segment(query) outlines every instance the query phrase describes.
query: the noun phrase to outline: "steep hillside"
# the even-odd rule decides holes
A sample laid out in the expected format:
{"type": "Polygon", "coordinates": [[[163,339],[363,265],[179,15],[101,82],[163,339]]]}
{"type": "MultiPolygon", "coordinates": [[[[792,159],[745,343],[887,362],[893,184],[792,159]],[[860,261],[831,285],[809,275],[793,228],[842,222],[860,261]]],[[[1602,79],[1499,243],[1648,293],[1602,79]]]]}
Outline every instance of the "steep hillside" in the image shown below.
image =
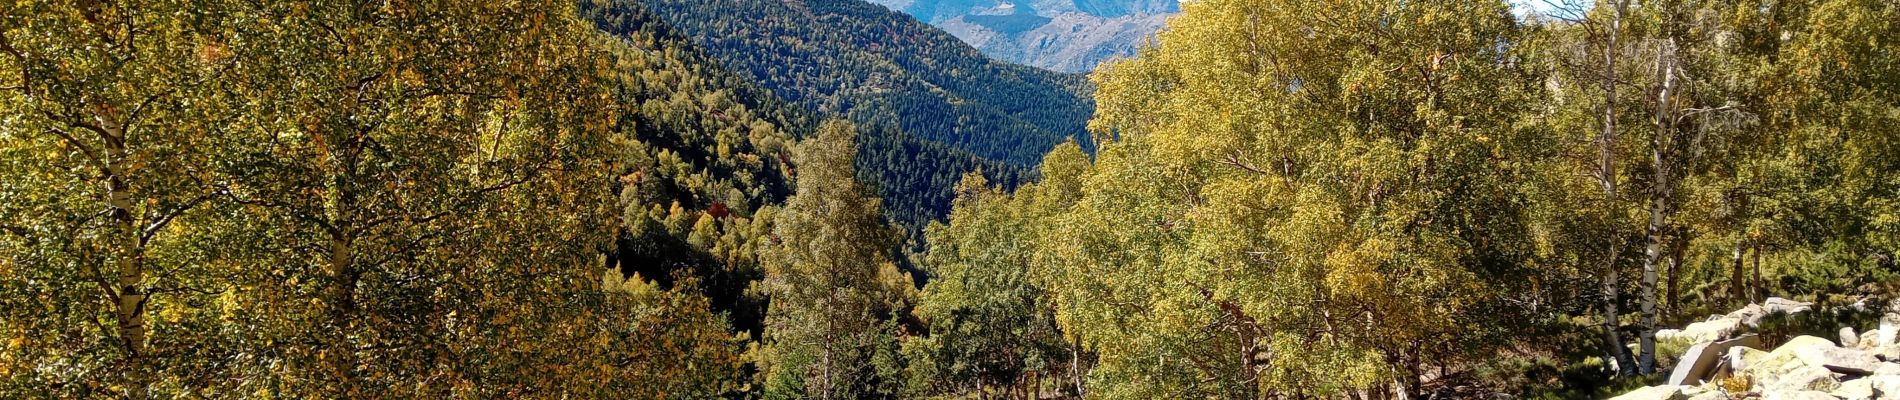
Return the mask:
{"type": "Polygon", "coordinates": [[[578,12],[614,41],[608,45],[617,53],[612,79],[618,90],[615,100],[626,109],[616,126],[630,141],[618,182],[619,233],[607,262],[627,276],[637,275],[670,287],[677,278],[696,279],[716,310],[728,313],[734,329],[757,332],[764,306],[743,292],[762,275],[754,252],[769,225],[770,210],[792,193],[787,162],[794,139],[814,129],[806,114],[742,77],[727,72],[684,38],[640,8],[628,3],[582,2],[578,12]]]}
{"type": "Polygon", "coordinates": [[[895,0],[873,0],[894,10],[899,10],[940,27],[992,57],[1062,72],[1088,72],[1101,62],[1112,58],[1129,56],[1163,26],[1167,18],[1179,12],[1179,4],[1174,0],[895,0]]]}
{"type": "Polygon", "coordinates": [[[1055,144],[1073,137],[1086,140],[1085,124],[1093,109],[1086,82],[1080,77],[991,60],[949,34],[904,15],[860,0],[640,0],[670,26],[676,27],[731,71],[755,80],[780,97],[821,115],[847,117],[867,131],[891,130],[920,143],[873,142],[859,150],[867,158],[877,160],[908,160],[906,165],[866,165],[862,175],[874,178],[896,219],[914,227],[949,211],[949,190],[959,176],[979,168],[1001,175],[1019,176],[1055,144]],[[939,143],[942,148],[920,155],[886,156],[873,153],[925,147],[939,143]]]}

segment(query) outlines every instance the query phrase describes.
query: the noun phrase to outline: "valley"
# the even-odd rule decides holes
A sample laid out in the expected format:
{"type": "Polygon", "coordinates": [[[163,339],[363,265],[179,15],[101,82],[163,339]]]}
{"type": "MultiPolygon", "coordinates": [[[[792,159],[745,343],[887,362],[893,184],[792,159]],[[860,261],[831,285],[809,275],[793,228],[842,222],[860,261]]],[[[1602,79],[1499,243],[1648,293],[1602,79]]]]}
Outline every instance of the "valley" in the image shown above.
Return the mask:
{"type": "Polygon", "coordinates": [[[1900,122],[1900,4],[1875,0],[1526,2],[1362,0],[591,0],[318,2],[298,0],[21,1],[0,9],[0,398],[1175,399],[1878,399],[1900,392],[1900,122]]]}

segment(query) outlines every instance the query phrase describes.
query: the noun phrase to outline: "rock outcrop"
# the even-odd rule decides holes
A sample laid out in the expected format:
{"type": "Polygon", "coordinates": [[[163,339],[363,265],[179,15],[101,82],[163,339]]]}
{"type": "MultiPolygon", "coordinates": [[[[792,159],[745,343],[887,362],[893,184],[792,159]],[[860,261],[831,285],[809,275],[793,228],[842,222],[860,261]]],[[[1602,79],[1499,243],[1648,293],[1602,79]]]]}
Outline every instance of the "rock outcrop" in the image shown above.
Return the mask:
{"type": "Polygon", "coordinates": [[[1762,345],[1757,335],[1746,335],[1734,339],[1713,342],[1699,343],[1689,348],[1678,362],[1666,384],[1673,385],[1682,385],[1699,384],[1701,378],[1713,375],[1717,369],[1723,366],[1732,350],[1738,349],[1751,350],[1762,345]]]}
{"type": "Polygon", "coordinates": [[[1798,314],[1812,310],[1812,304],[1771,297],[1762,304],[1754,305],[1677,330],[1660,331],[1657,337],[1670,340],[1690,340],[1695,343],[1683,355],[1666,385],[1642,388],[1615,398],[1621,400],[1668,399],[1672,400],[1745,398],[1771,400],[1840,399],[1900,399],[1900,344],[1896,344],[1890,332],[1900,327],[1900,318],[1883,318],[1881,326],[1859,334],[1851,327],[1840,328],[1837,341],[1811,336],[1795,336],[1771,350],[1763,351],[1757,335],[1744,333],[1759,328],[1762,318],[1776,314],[1798,314]]]}

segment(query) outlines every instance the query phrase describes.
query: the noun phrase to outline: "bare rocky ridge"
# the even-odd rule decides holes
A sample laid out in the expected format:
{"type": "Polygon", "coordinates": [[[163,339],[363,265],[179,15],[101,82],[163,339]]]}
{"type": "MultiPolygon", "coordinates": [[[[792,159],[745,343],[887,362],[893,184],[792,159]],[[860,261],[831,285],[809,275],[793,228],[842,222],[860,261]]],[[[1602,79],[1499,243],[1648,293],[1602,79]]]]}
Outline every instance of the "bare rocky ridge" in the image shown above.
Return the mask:
{"type": "Polygon", "coordinates": [[[1062,72],[1086,72],[1094,69],[1100,62],[1114,58],[1129,56],[1164,26],[1166,19],[1179,11],[1177,0],[870,0],[895,10],[899,10],[939,27],[990,56],[1012,62],[1062,72]]]}
{"type": "Polygon", "coordinates": [[[982,16],[963,16],[938,24],[944,29],[987,54],[1013,62],[1063,72],[1088,72],[1101,62],[1114,58],[1132,56],[1135,50],[1163,25],[1168,15],[1135,15],[1109,18],[1077,13],[1064,13],[1048,19],[1047,23],[1026,31],[1014,33],[998,30],[971,20],[982,16]]]}

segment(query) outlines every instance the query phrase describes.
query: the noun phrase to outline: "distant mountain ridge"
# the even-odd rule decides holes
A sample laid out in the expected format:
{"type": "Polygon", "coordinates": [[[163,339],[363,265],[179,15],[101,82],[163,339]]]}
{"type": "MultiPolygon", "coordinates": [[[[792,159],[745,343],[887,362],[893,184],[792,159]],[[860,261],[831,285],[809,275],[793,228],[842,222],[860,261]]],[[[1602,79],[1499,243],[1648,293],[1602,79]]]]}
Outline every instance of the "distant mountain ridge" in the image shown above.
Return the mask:
{"type": "Polygon", "coordinates": [[[993,57],[1061,72],[1088,72],[1101,62],[1116,57],[1129,56],[1163,26],[1167,18],[1179,12],[1179,2],[1175,0],[870,0],[894,10],[899,10],[939,27],[993,57]]]}
{"type": "Polygon", "coordinates": [[[1179,2],[1175,0],[870,0],[875,3],[906,13],[925,21],[934,23],[968,15],[998,15],[1014,13],[1049,16],[1068,13],[1080,13],[1101,17],[1116,17],[1151,14],[1169,14],[1179,12],[1179,2]]]}
{"type": "Polygon", "coordinates": [[[892,218],[914,227],[947,214],[954,195],[950,191],[964,173],[980,170],[1005,186],[1027,176],[1048,150],[1070,137],[1087,143],[1086,124],[1094,110],[1089,83],[1080,75],[1060,73],[991,59],[955,37],[914,18],[862,0],[638,0],[666,24],[681,31],[728,70],[759,83],[777,96],[821,117],[841,117],[857,122],[861,130],[860,173],[880,188],[892,218]]]}

